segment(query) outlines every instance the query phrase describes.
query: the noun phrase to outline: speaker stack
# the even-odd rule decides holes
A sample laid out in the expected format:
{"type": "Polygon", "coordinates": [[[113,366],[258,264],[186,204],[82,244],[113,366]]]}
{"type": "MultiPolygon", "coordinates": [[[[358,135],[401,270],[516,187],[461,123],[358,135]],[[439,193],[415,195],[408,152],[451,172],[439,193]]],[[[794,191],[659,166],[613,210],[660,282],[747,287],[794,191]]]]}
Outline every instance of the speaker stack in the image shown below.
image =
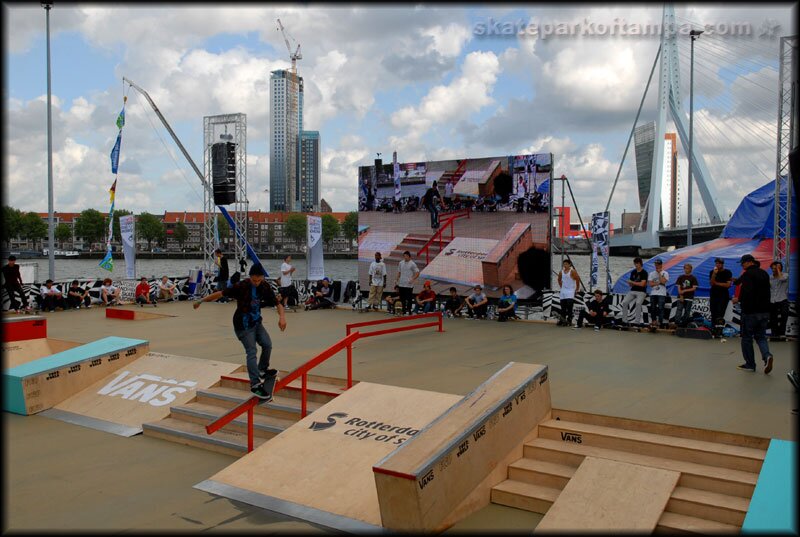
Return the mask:
{"type": "Polygon", "coordinates": [[[232,142],[219,142],[212,145],[211,151],[212,163],[212,179],[214,199],[215,205],[228,205],[234,203],[236,198],[236,144],[232,142]]]}

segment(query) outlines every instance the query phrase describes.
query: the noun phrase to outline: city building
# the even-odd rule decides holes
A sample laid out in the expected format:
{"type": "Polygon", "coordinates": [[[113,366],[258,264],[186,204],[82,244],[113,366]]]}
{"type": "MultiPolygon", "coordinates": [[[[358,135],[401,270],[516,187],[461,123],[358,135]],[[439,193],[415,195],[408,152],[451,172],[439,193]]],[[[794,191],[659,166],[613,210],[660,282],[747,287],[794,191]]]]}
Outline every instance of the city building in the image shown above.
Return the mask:
{"type": "Polygon", "coordinates": [[[331,207],[326,200],[322,199],[321,198],[320,205],[320,212],[323,213],[329,213],[333,212],[331,207]]]}
{"type": "Polygon", "coordinates": [[[300,167],[300,210],[303,212],[315,212],[320,211],[320,175],[321,167],[320,144],[320,135],[318,131],[301,131],[300,142],[300,157],[299,161],[300,167]]]}
{"type": "Polygon", "coordinates": [[[300,157],[299,138],[302,128],[303,79],[288,70],[271,71],[270,85],[270,211],[300,211],[300,190],[299,163],[300,157]]]}

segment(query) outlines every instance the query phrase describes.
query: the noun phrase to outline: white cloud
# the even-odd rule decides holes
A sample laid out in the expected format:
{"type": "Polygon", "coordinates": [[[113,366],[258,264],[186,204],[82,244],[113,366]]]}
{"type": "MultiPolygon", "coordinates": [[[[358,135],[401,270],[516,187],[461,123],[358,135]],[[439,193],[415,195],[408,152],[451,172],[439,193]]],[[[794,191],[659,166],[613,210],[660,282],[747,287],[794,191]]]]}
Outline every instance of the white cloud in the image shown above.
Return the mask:
{"type": "Polygon", "coordinates": [[[464,26],[454,23],[445,26],[438,25],[420,30],[420,34],[424,36],[429,36],[433,38],[433,42],[428,48],[429,51],[434,50],[444,56],[454,57],[459,55],[463,47],[470,38],[472,34],[472,30],[464,26]]]}

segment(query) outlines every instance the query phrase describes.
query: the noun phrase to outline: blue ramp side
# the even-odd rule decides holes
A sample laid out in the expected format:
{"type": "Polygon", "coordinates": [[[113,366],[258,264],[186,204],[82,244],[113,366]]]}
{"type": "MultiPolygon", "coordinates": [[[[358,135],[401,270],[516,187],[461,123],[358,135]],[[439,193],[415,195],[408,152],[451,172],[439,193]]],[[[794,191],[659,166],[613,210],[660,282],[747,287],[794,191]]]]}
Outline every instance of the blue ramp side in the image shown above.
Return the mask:
{"type": "Polygon", "coordinates": [[[788,533],[797,534],[796,503],[797,499],[796,482],[797,463],[796,465],[797,443],[776,439],[771,439],[749,508],[742,527],[742,533],[788,533]]]}

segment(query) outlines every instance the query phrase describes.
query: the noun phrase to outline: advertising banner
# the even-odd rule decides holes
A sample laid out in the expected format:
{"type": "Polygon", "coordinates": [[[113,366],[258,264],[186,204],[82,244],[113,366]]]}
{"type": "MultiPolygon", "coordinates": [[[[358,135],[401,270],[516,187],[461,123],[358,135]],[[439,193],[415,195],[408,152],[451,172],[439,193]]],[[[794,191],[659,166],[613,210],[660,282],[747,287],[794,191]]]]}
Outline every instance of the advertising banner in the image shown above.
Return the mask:
{"type": "Polygon", "coordinates": [[[307,218],[307,279],[314,281],[322,279],[325,275],[324,270],[322,233],[322,221],[321,217],[308,215],[307,218]]]}
{"type": "Polygon", "coordinates": [[[135,260],[135,220],[133,214],[119,217],[120,225],[120,230],[124,256],[126,267],[126,278],[131,279],[136,279],[135,260]]]}

